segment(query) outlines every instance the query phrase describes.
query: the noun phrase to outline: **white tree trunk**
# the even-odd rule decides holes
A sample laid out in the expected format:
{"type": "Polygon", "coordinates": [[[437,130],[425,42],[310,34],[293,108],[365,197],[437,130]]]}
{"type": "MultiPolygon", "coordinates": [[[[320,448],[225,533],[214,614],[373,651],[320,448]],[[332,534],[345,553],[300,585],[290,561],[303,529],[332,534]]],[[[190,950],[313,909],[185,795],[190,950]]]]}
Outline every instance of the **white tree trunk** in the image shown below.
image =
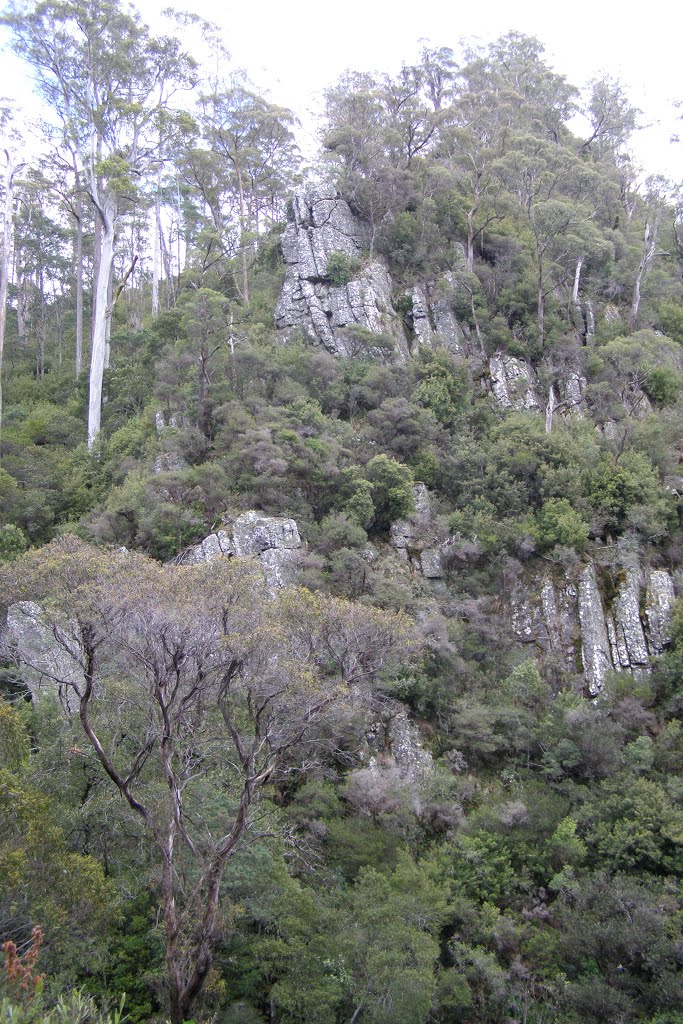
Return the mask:
{"type": "Polygon", "coordinates": [[[76,332],[75,368],[76,378],[80,377],[82,371],[83,353],[83,218],[82,203],[80,192],[77,192],[76,231],[76,276],[75,280],[76,298],[76,322],[75,326],[76,332]]]}
{"type": "Polygon", "coordinates": [[[106,297],[105,316],[105,329],[106,333],[105,344],[105,355],[104,368],[109,370],[110,364],[110,349],[111,327],[111,320],[113,305],[113,277],[114,271],[112,259],[109,270],[109,274],[106,297]]]}
{"type": "Polygon", "coordinates": [[[652,225],[647,221],[645,228],[644,239],[641,259],[634,284],[629,319],[629,329],[632,333],[636,327],[641,295],[641,284],[656,253],[659,222],[659,215],[657,214],[652,225]]]}
{"type": "Polygon", "coordinates": [[[575,306],[579,306],[579,297],[580,279],[583,262],[583,257],[580,257],[577,262],[572,295],[572,301],[575,306]]]}
{"type": "Polygon", "coordinates": [[[108,295],[111,269],[113,265],[115,222],[116,209],[114,203],[108,200],[102,206],[101,242],[95,287],[95,311],[92,334],[92,347],[89,383],[88,434],[88,447],[92,448],[100,429],[103,378],[107,341],[107,322],[109,318],[108,295]]]}
{"type": "Polygon", "coordinates": [[[551,385],[549,391],[548,400],[546,408],[545,429],[545,434],[550,434],[552,430],[553,418],[555,410],[557,406],[557,399],[554,388],[554,385],[551,385]]]}
{"type": "Polygon", "coordinates": [[[153,239],[153,264],[152,287],[152,315],[155,319],[159,313],[159,289],[161,262],[161,221],[160,186],[160,169],[157,178],[157,187],[155,199],[153,239]]]}
{"type": "Polygon", "coordinates": [[[6,162],[4,186],[4,196],[0,242],[0,429],[2,424],[2,374],[7,307],[8,287],[12,261],[13,243],[13,222],[14,180],[16,174],[25,164],[16,164],[10,153],[5,149],[6,162]]]}

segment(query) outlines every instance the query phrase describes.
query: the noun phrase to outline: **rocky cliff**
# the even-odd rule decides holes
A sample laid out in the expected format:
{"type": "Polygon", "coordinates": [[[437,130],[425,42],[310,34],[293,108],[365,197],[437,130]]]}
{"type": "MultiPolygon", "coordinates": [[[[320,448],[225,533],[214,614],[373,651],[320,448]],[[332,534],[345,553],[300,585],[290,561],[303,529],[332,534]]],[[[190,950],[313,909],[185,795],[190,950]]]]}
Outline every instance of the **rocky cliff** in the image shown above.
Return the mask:
{"type": "Polygon", "coordinates": [[[381,358],[405,362],[414,346],[435,344],[435,339],[455,353],[465,354],[465,335],[453,312],[449,297],[454,287],[453,275],[445,275],[442,281],[415,288],[405,293],[397,292],[384,262],[371,254],[368,228],[352,213],[347,202],[332,188],[320,186],[301,191],[292,200],[289,219],[282,242],[286,274],[276,311],[276,324],[285,343],[300,333],[334,354],[346,357],[370,351],[381,358]],[[395,304],[399,301],[404,313],[399,313],[395,304]]]}
{"type": "Polygon", "coordinates": [[[296,523],[293,519],[267,516],[254,510],[243,513],[233,520],[226,520],[223,527],[181,553],[175,560],[176,564],[188,565],[211,561],[217,557],[253,557],[260,563],[268,589],[273,592],[293,581],[298,550],[303,546],[296,523]]]}
{"type": "Polygon", "coordinates": [[[511,616],[515,635],[521,643],[532,644],[540,652],[550,652],[559,657],[569,672],[582,673],[589,693],[595,696],[602,690],[608,671],[627,670],[635,673],[649,671],[651,657],[661,654],[669,640],[668,627],[674,596],[673,579],[666,569],[624,568],[616,564],[601,567],[590,561],[575,572],[565,575],[542,574],[533,576],[518,585],[511,601],[511,616]]]}
{"type": "MultiPolygon", "coordinates": [[[[648,672],[652,657],[661,654],[669,641],[668,627],[675,594],[672,576],[666,569],[624,565],[618,547],[611,558],[604,556],[602,565],[590,559],[567,573],[557,566],[528,571],[517,581],[510,595],[502,595],[494,602],[517,642],[529,647],[539,656],[553,655],[568,674],[583,678],[586,691],[595,697],[602,689],[609,671],[648,672]]],[[[434,512],[433,502],[426,487],[418,482],[413,489],[415,512],[410,516],[391,525],[391,542],[399,557],[415,573],[427,580],[456,580],[458,569],[452,555],[458,548],[457,538],[450,536],[434,512]]]]}
{"type": "Polygon", "coordinates": [[[500,350],[487,357],[483,338],[474,338],[468,326],[459,322],[455,311],[458,295],[457,275],[452,271],[403,291],[396,286],[383,260],[371,253],[369,228],[352,213],[348,204],[331,186],[307,187],[293,197],[281,246],[287,270],[275,314],[276,327],[284,344],[301,335],[341,358],[371,353],[379,360],[405,362],[422,347],[443,348],[460,358],[468,358],[495,406],[503,410],[539,410],[548,415],[583,414],[586,381],[578,367],[569,367],[560,375],[546,369],[544,375],[555,379],[542,389],[535,369],[527,362],[500,350]]]}

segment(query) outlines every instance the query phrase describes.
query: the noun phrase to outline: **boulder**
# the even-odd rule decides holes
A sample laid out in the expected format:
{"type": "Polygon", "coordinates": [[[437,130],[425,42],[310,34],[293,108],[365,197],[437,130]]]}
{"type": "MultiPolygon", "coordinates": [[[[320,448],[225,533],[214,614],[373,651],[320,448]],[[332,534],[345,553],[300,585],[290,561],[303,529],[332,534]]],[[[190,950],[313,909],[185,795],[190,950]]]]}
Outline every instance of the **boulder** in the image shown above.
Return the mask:
{"type": "Polygon", "coordinates": [[[541,406],[537,391],[537,381],[533,368],[527,363],[503,352],[499,351],[490,358],[489,363],[490,382],[493,398],[498,407],[505,410],[539,410],[541,406]]]}
{"type": "Polygon", "coordinates": [[[298,550],[303,546],[296,523],[293,519],[268,516],[256,511],[249,511],[242,514],[219,530],[209,535],[199,543],[187,549],[173,560],[178,564],[190,565],[210,561],[218,557],[255,557],[260,562],[268,588],[272,592],[294,582],[298,550]]]}

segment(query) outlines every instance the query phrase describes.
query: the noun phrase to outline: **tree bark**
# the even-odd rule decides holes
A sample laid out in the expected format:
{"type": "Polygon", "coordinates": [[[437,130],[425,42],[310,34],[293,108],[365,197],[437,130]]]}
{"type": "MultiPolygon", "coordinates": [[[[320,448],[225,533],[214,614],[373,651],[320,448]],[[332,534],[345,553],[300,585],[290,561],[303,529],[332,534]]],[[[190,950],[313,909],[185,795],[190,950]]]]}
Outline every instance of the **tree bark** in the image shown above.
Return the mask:
{"type": "Polygon", "coordinates": [[[107,322],[109,318],[109,311],[107,302],[111,270],[113,265],[116,209],[115,202],[111,199],[105,199],[100,210],[100,231],[101,245],[98,255],[94,294],[95,310],[93,320],[91,361],[89,385],[88,434],[88,447],[92,448],[100,429],[101,417],[102,389],[107,340],[107,322]]]}
{"type": "Polygon", "coordinates": [[[238,169],[237,175],[238,179],[240,223],[242,237],[241,242],[242,292],[243,301],[248,307],[249,303],[249,290],[248,267],[247,253],[244,241],[247,225],[244,190],[241,171],[238,169]]]}
{"type": "Polygon", "coordinates": [[[153,243],[153,261],[152,284],[152,315],[155,319],[159,313],[159,289],[161,254],[161,235],[160,212],[160,193],[159,195],[160,182],[158,176],[157,183],[157,189],[155,199],[153,243]]]}
{"type": "Polygon", "coordinates": [[[83,214],[79,180],[77,175],[76,180],[76,206],[74,214],[76,222],[76,255],[75,282],[76,315],[75,332],[75,375],[79,378],[83,368],[83,237],[83,214]]]}
{"type": "Polygon", "coordinates": [[[643,279],[655,254],[658,234],[659,218],[657,215],[652,226],[648,221],[645,226],[644,240],[641,258],[633,289],[629,319],[629,330],[634,331],[636,327],[641,295],[641,288],[643,279]]]}
{"type": "Polygon", "coordinates": [[[113,276],[114,272],[113,261],[113,255],[109,268],[109,274],[107,283],[105,316],[105,333],[106,335],[105,348],[104,369],[109,369],[110,365],[110,349],[111,327],[111,320],[113,305],[113,276]]]}
{"type": "Polygon", "coordinates": [[[550,434],[552,430],[553,418],[557,404],[557,400],[555,392],[554,385],[551,385],[549,391],[548,400],[546,408],[545,427],[545,433],[550,434]]]}
{"type": "Polygon", "coordinates": [[[5,150],[6,164],[4,186],[4,201],[2,225],[2,235],[0,239],[0,432],[2,427],[2,377],[7,308],[7,300],[9,280],[12,257],[13,222],[14,179],[17,173],[25,164],[15,163],[9,151],[5,150]]]}
{"type": "Polygon", "coordinates": [[[542,260],[539,256],[537,270],[537,284],[538,292],[537,307],[540,350],[543,351],[545,343],[545,295],[542,260]]]}
{"type": "Polygon", "coordinates": [[[584,260],[581,256],[577,261],[572,292],[572,303],[574,308],[575,324],[577,331],[580,336],[581,340],[585,345],[586,335],[586,328],[584,316],[579,295],[581,272],[584,260]]]}

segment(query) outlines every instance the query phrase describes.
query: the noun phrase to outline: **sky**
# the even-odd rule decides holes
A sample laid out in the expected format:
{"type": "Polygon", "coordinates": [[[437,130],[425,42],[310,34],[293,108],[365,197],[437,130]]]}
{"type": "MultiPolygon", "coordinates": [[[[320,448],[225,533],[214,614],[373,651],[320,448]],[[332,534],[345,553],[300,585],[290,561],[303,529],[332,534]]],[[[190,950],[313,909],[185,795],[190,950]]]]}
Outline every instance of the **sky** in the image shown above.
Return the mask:
{"type": "MultiPolygon", "coordinates": [[[[572,0],[562,5],[536,0],[472,0],[467,4],[415,0],[256,0],[230,3],[205,1],[199,13],[220,25],[234,65],[246,69],[252,82],[274,102],[291,108],[302,121],[301,146],[309,156],[315,150],[315,112],[321,110],[322,92],[347,69],[396,73],[402,62],[415,62],[422,44],[457,48],[460,39],[486,43],[512,30],[537,36],[545,46],[548,63],[577,87],[604,73],[621,80],[633,104],[641,109],[647,127],[636,134],[633,144],[635,159],[649,173],[662,173],[676,182],[683,180],[683,143],[672,145],[669,137],[683,126],[672,102],[683,99],[683,78],[679,71],[683,54],[683,6],[675,0],[652,0],[636,7],[631,0],[616,3],[603,0],[572,0]]],[[[27,89],[12,58],[0,56],[0,95],[16,95],[25,104],[27,89]]],[[[137,5],[152,28],[160,28],[159,12],[168,2],[138,0],[137,5]]],[[[186,0],[171,0],[177,9],[192,8],[186,0]]]]}
{"type": "MultiPolygon", "coordinates": [[[[637,6],[632,1],[572,0],[562,5],[534,0],[471,0],[466,4],[432,0],[261,0],[248,4],[204,6],[202,15],[221,25],[235,64],[245,67],[255,85],[270,89],[272,101],[291,107],[307,124],[306,112],[320,108],[322,91],[346,69],[392,71],[416,59],[423,39],[431,45],[456,48],[460,38],[477,39],[484,44],[514,29],[539,38],[544,45],[549,63],[577,87],[605,73],[622,80],[633,103],[644,112],[644,119],[652,126],[636,136],[636,159],[679,182],[683,177],[683,145],[671,146],[668,140],[677,127],[672,101],[683,98],[683,78],[679,72],[683,55],[683,8],[677,0],[653,0],[637,6]]],[[[140,5],[149,19],[160,6],[146,0],[140,5]]]]}

